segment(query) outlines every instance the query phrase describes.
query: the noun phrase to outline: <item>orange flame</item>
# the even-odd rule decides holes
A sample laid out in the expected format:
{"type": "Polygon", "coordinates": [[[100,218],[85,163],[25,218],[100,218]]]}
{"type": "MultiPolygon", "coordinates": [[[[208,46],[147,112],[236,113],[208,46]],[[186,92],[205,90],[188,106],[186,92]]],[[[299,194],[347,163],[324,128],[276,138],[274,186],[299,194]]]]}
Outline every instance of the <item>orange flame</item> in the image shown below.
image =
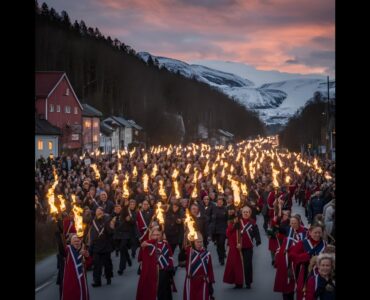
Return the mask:
{"type": "Polygon", "coordinates": [[[159,190],[158,192],[162,199],[165,200],[167,199],[167,197],[164,187],[164,183],[163,179],[160,179],[159,182],[159,190]]]}
{"type": "Polygon", "coordinates": [[[133,177],[136,178],[138,174],[137,168],[135,164],[133,171],[132,172],[133,177]]]}
{"type": "Polygon", "coordinates": [[[154,166],[152,170],[151,177],[152,178],[154,178],[156,175],[158,171],[158,169],[157,164],[154,164],[154,166]]]}
{"type": "Polygon", "coordinates": [[[194,226],[195,224],[195,222],[189,211],[188,207],[186,210],[186,217],[184,221],[184,223],[188,230],[189,231],[187,237],[189,241],[193,241],[197,239],[198,238],[197,233],[194,226]]]}
{"type": "Polygon", "coordinates": [[[185,170],[185,174],[189,174],[191,166],[191,165],[192,164],[188,163],[185,170]]]}
{"type": "Polygon", "coordinates": [[[162,202],[160,201],[159,201],[156,206],[156,217],[160,225],[164,224],[164,210],[162,206],[162,202]]]}
{"type": "Polygon", "coordinates": [[[98,179],[100,179],[100,173],[96,165],[97,164],[92,164],[90,165],[93,169],[95,174],[95,178],[98,179]]]}
{"type": "Polygon", "coordinates": [[[231,186],[233,191],[234,201],[235,206],[237,206],[238,207],[240,203],[240,190],[238,184],[239,183],[235,180],[232,180],[231,182],[231,186]]]}
{"type": "Polygon", "coordinates": [[[182,198],[181,197],[181,195],[179,189],[178,183],[179,182],[175,181],[174,182],[175,195],[176,199],[182,198]]]}
{"type": "Polygon", "coordinates": [[[149,179],[147,174],[145,173],[143,176],[143,188],[145,192],[148,192],[149,188],[148,190],[148,181],[149,179]]]}

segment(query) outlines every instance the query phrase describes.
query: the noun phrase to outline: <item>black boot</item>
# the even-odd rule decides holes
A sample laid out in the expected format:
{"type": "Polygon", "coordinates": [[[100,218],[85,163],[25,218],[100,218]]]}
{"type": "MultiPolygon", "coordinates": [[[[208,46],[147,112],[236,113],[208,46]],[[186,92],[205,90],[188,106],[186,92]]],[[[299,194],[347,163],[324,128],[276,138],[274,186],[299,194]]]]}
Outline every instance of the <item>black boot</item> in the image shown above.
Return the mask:
{"type": "Polygon", "coordinates": [[[111,285],[111,278],[107,278],[107,285],[111,285]]]}

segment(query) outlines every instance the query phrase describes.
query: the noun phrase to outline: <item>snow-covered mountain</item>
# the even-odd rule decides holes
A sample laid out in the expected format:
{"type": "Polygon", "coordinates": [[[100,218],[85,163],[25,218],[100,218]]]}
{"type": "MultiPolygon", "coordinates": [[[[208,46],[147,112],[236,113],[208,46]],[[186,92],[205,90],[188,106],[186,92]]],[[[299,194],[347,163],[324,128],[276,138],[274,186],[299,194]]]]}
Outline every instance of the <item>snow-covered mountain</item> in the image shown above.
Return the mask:
{"type": "MultiPolygon", "coordinates": [[[[218,89],[230,97],[238,101],[250,109],[257,111],[262,120],[268,125],[281,124],[285,124],[292,115],[310,99],[311,99],[316,91],[320,92],[325,97],[327,97],[327,84],[324,77],[312,78],[309,76],[297,76],[299,79],[291,79],[293,75],[286,73],[280,73],[281,77],[277,76],[276,71],[272,71],[269,78],[287,78],[287,80],[276,82],[267,83],[257,86],[250,80],[234,74],[210,68],[205,66],[193,64],[188,64],[185,62],[169,58],[152,55],[146,52],[139,52],[137,55],[142,59],[147,62],[149,57],[161,68],[165,68],[172,72],[177,73],[189,78],[193,78],[201,82],[206,83],[215,88],[218,89]]],[[[335,96],[335,84],[331,84],[329,93],[331,97],[335,96]]],[[[261,72],[268,72],[266,71],[257,71],[254,75],[258,73],[258,82],[262,82],[261,72]]]]}

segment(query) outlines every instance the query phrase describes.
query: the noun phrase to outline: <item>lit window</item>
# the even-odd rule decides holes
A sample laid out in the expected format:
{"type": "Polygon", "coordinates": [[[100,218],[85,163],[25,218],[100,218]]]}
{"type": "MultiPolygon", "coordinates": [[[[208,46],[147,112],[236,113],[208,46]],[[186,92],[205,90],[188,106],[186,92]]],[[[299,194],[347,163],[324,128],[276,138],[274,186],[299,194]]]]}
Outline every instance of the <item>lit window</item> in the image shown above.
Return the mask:
{"type": "Polygon", "coordinates": [[[94,121],[93,126],[94,128],[98,128],[98,121],[94,121]]]}
{"type": "Polygon", "coordinates": [[[91,127],[91,123],[90,120],[85,120],[84,124],[86,128],[90,128],[91,127]]]}
{"type": "Polygon", "coordinates": [[[54,105],[52,104],[50,104],[50,112],[54,112],[54,105]]]}
{"type": "Polygon", "coordinates": [[[51,150],[53,149],[53,143],[54,142],[50,141],[48,143],[48,149],[51,150]]]}
{"type": "Polygon", "coordinates": [[[99,135],[95,134],[93,136],[93,142],[98,142],[98,136],[99,135]]]}
{"type": "Polygon", "coordinates": [[[74,114],[78,114],[78,108],[76,107],[74,107],[74,114]]]}
{"type": "Polygon", "coordinates": [[[70,113],[71,111],[71,107],[69,106],[65,106],[65,113],[70,113]]]}
{"type": "Polygon", "coordinates": [[[61,111],[60,105],[57,105],[56,107],[56,111],[59,112],[61,111]]]}
{"type": "Polygon", "coordinates": [[[43,142],[40,138],[38,141],[38,150],[43,150],[43,142]]]}
{"type": "Polygon", "coordinates": [[[66,91],[65,95],[68,96],[69,96],[69,88],[67,88],[66,91]]]}

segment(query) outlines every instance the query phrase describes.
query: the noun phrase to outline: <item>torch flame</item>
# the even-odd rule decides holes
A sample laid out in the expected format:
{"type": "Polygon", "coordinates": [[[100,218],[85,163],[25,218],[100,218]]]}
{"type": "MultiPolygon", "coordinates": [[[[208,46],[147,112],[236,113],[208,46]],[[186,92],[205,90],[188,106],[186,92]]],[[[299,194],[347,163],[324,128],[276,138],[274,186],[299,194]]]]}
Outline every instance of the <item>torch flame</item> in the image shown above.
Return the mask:
{"type": "Polygon", "coordinates": [[[132,174],[134,178],[136,178],[138,174],[137,168],[135,164],[132,174]]]}
{"type": "Polygon", "coordinates": [[[197,186],[195,183],[191,196],[191,198],[197,198],[198,195],[197,186]]]}
{"type": "Polygon", "coordinates": [[[163,179],[160,179],[159,182],[159,190],[158,192],[162,199],[165,200],[167,199],[167,197],[164,187],[164,183],[163,179]]]}
{"type": "Polygon", "coordinates": [[[149,179],[147,174],[145,173],[143,176],[143,188],[145,192],[148,192],[148,179],[149,179]]]}
{"type": "Polygon", "coordinates": [[[90,165],[93,169],[95,174],[95,178],[98,179],[100,179],[100,173],[96,165],[97,164],[92,164],[90,165]]]}
{"type": "Polygon", "coordinates": [[[160,225],[164,224],[164,209],[162,207],[162,203],[163,202],[159,201],[156,206],[156,217],[160,225]]]}
{"type": "Polygon", "coordinates": [[[191,166],[191,165],[192,164],[188,163],[185,170],[185,174],[189,174],[191,166]]]}
{"type": "Polygon", "coordinates": [[[155,164],[152,170],[151,177],[152,178],[154,178],[156,175],[158,171],[158,169],[157,164],[155,164]]]}
{"type": "Polygon", "coordinates": [[[178,182],[176,181],[174,181],[175,197],[177,199],[181,198],[181,195],[179,189],[178,182]]]}
{"type": "Polygon", "coordinates": [[[242,193],[245,197],[246,195],[247,197],[248,193],[247,187],[245,183],[241,183],[241,187],[242,193]]]}
{"type": "Polygon", "coordinates": [[[194,226],[195,224],[195,222],[193,218],[190,214],[188,207],[186,210],[186,217],[184,221],[184,223],[187,227],[188,231],[189,231],[187,237],[189,241],[193,241],[197,239],[198,238],[197,233],[194,226]]]}
{"type": "Polygon", "coordinates": [[[240,190],[238,184],[239,183],[235,180],[232,180],[231,185],[233,191],[234,201],[235,206],[237,206],[238,207],[240,203],[240,190]]]}
{"type": "Polygon", "coordinates": [[[129,178],[127,172],[125,175],[125,179],[123,183],[123,196],[125,199],[129,199],[128,198],[130,194],[128,186],[129,178]]]}
{"type": "Polygon", "coordinates": [[[217,188],[219,193],[224,193],[223,187],[222,187],[220,183],[217,183],[217,188]]]}

